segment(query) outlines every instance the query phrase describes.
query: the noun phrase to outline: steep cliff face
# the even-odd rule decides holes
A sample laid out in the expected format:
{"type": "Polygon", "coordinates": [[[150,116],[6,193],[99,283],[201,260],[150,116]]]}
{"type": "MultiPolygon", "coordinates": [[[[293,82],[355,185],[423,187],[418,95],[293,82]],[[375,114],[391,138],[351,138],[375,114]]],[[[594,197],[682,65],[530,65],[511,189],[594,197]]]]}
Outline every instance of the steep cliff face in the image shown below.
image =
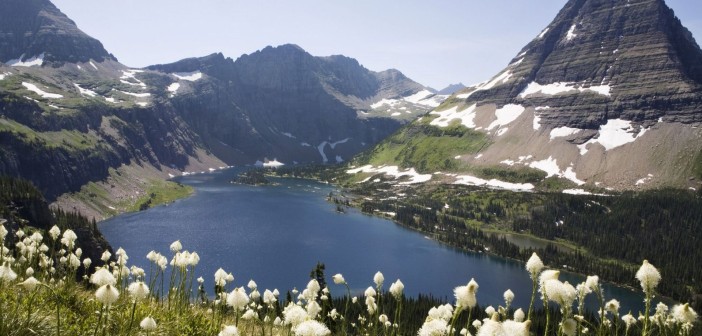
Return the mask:
{"type": "Polygon", "coordinates": [[[171,64],[150,66],[149,69],[172,75],[180,89],[169,99],[179,112],[219,157],[233,163],[249,163],[276,159],[287,164],[310,162],[336,162],[345,160],[398,129],[406,120],[429,110],[430,105],[414,104],[399,116],[383,111],[376,111],[372,105],[384,99],[400,99],[425,91],[417,100],[434,96],[421,85],[412,81],[396,70],[373,72],[366,69],[355,60],[344,56],[314,57],[296,45],[284,45],[277,47],[270,47],[241,57],[235,61],[218,54],[176,62],[171,64]],[[180,79],[188,74],[199,78],[191,82],[180,79]]]}
{"type": "MultiPolygon", "coordinates": [[[[698,188],[695,172],[699,165],[694,159],[702,146],[702,134],[697,127],[702,120],[702,52],[693,38],[662,0],[570,0],[548,26],[514,58],[506,68],[488,81],[459,91],[409,128],[434,127],[444,132],[457,128],[467,129],[474,139],[470,150],[448,150],[448,156],[428,160],[446,163],[435,167],[445,167],[453,176],[434,177],[447,182],[488,185],[496,169],[504,172],[500,176],[522,176],[540,172],[545,177],[561,178],[560,186],[565,188],[626,189],[672,186],[698,188]]],[[[429,146],[429,142],[396,137],[395,144],[385,144],[373,155],[358,163],[399,163],[409,166],[428,159],[419,157],[406,161],[407,156],[390,156],[391,151],[408,152],[413,147],[429,146]]],[[[519,189],[538,189],[538,180],[514,178],[511,182],[530,183],[503,187],[519,189]]],[[[450,136],[433,136],[430,141],[446,144],[452,140],[450,136]]]]}
{"type": "Polygon", "coordinates": [[[48,0],[5,0],[0,3],[0,12],[2,16],[0,23],[0,62],[20,63],[25,62],[45,62],[53,64],[59,64],[65,62],[87,62],[91,59],[100,62],[106,59],[114,60],[114,57],[107,52],[99,41],[90,37],[77,28],[74,22],[65,15],[48,0]]]}

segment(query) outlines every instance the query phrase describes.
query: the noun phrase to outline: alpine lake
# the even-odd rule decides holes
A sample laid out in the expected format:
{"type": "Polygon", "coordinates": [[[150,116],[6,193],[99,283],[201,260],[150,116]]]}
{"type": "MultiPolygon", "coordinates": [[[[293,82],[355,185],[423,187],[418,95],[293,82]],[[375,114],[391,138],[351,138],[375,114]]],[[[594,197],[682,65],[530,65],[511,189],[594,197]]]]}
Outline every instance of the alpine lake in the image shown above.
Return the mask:
{"type": "MultiPolygon", "coordinates": [[[[178,177],[176,181],[195,187],[195,193],[191,197],[139,212],[120,215],[100,223],[99,228],[114,248],[123,247],[129,256],[129,264],[144,268],[149,273],[149,262],[145,255],[153,250],[171,258],[170,243],[180,239],[184,250],[197,252],[201,259],[194,272],[205,279],[204,285],[211,294],[214,286],[214,273],[220,267],[234,275],[235,280],[227,289],[246,285],[253,278],[260,291],[277,288],[282,294],[294,288],[304,289],[316,264],[320,262],[326,265],[325,275],[332,295],[345,295],[345,286],[332,284],[331,276],[338,273],[343,274],[354,295],[360,295],[366,287],[373,286],[373,275],[380,270],[385,276],[384,290],[398,278],[405,284],[405,295],[427,294],[454,303],[453,290],[456,286],[466,285],[473,277],[480,286],[477,294],[478,302],[482,307],[504,305],[503,293],[509,288],[516,294],[512,307],[527,310],[531,293],[531,281],[523,262],[498,257],[484,253],[465,252],[444,245],[386,219],[367,215],[351,207],[344,213],[337,212],[336,206],[326,200],[328,193],[339,191],[333,186],[311,180],[272,178],[274,185],[252,186],[231,183],[244,168],[231,168],[216,172],[178,177]]],[[[614,298],[620,301],[622,315],[631,310],[634,315],[643,308],[643,296],[641,292],[604,283],[605,301],[614,298]]],[[[562,272],[560,278],[574,285],[583,281],[583,276],[562,272]]],[[[595,297],[591,294],[586,302],[592,310],[596,307],[595,297]]]]}

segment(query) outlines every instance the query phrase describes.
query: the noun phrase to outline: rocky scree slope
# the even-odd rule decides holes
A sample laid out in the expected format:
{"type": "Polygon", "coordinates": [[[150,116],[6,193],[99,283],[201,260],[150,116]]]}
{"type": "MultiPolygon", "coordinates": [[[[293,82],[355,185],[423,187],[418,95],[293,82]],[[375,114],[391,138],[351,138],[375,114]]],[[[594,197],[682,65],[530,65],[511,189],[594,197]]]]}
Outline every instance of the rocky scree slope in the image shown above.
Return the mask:
{"type": "Polygon", "coordinates": [[[702,172],[702,131],[698,127],[702,119],[702,52],[690,33],[662,0],[570,0],[551,23],[513,59],[507,67],[490,80],[457,92],[437,108],[356,161],[356,165],[372,165],[352,172],[378,173],[378,165],[399,165],[405,168],[415,167],[424,173],[437,173],[419,166],[442,170],[440,174],[417,179],[525,190],[555,188],[578,193],[593,191],[652,188],[668,186],[698,188],[702,172]],[[442,148],[453,141],[461,143],[460,149],[453,146],[439,157],[428,148],[442,148]],[[433,155],[417,155],[421,150],[433,155]],[[424,139],[411,135],[419,133],[424,139]]]}

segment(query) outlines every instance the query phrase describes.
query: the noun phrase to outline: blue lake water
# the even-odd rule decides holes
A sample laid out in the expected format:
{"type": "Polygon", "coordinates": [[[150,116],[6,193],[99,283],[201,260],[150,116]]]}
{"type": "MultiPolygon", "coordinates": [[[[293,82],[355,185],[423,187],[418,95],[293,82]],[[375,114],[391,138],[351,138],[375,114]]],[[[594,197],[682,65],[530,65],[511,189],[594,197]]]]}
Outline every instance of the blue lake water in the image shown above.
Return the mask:
{"type": "MultiPolygon", "coordinates": [[[[388,220],[365,215],[351,208],[346,214],[338,214],[334,205],[326,201],[326,197],[335,187],[312,181],[292,179],[275,179],[278,185],[255,187],[229,183],[241,170],[230,169],[213,173],[182,177],[178,181],[195,187],[196,192],[192,197],[141,212],[121,215],[100,223],[100,229],[114,248],[123,247],[130,256],[129,262],[148,269],[147,252],[154,250],[170,257],[169,245],[179,239],[186,250],[199,252],[201,260],[195,272],[204,278],[207,289],[212,290],[214,273],[220,266],[235,276],[234,286],[245,286],[251,278],[255,280],[261,290],[277,288],[283,293],[295,287],[303,288],[309,280],[309,274],[318,261],[326,264],[326,274],[333,294],[344,294],[344,288],[333,284],[330,277],[338,272],[343,274],[353,291],[359,292],[373,284],[372,278],[376,271],[384,272],[386,290],[398,277],[405,285],[405,294],[415,296],[420,293],[449,298],[452,303],[453,287],[466,284],[473,277],[479,284],[478,301],[482,306],[503,304],[502,295],[507,288],[516,293],[514,307],[528,307],[531,290],[531,282],[523,263],[483,254],[462,252],[428,239],[421,234],[404,228],[388,220]]],[[[640,294],[616,286],[605,286],[606,300],[615,297],[621,302],[623,312],[640,310],[643,300],[640,294]]],[[[560,277],[574,284],[583,280],[579,277],[567,274],[560,277]]]]}

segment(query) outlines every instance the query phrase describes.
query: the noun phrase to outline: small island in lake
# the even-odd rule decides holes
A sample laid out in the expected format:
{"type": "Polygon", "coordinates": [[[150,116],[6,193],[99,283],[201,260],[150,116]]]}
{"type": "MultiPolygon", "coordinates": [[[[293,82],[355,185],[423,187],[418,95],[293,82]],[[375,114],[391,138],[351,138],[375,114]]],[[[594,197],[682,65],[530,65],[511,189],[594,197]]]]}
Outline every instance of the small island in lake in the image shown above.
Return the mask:
{"type": "Polygon", "coordinates": [[[252,169],[243,172],[238,175],[236,179],[232,180],[232,183],[251,185],[253,186],[270,185],[274,184],[270,180],[266,178],[264,170],[260,169],[252,169]]]}

